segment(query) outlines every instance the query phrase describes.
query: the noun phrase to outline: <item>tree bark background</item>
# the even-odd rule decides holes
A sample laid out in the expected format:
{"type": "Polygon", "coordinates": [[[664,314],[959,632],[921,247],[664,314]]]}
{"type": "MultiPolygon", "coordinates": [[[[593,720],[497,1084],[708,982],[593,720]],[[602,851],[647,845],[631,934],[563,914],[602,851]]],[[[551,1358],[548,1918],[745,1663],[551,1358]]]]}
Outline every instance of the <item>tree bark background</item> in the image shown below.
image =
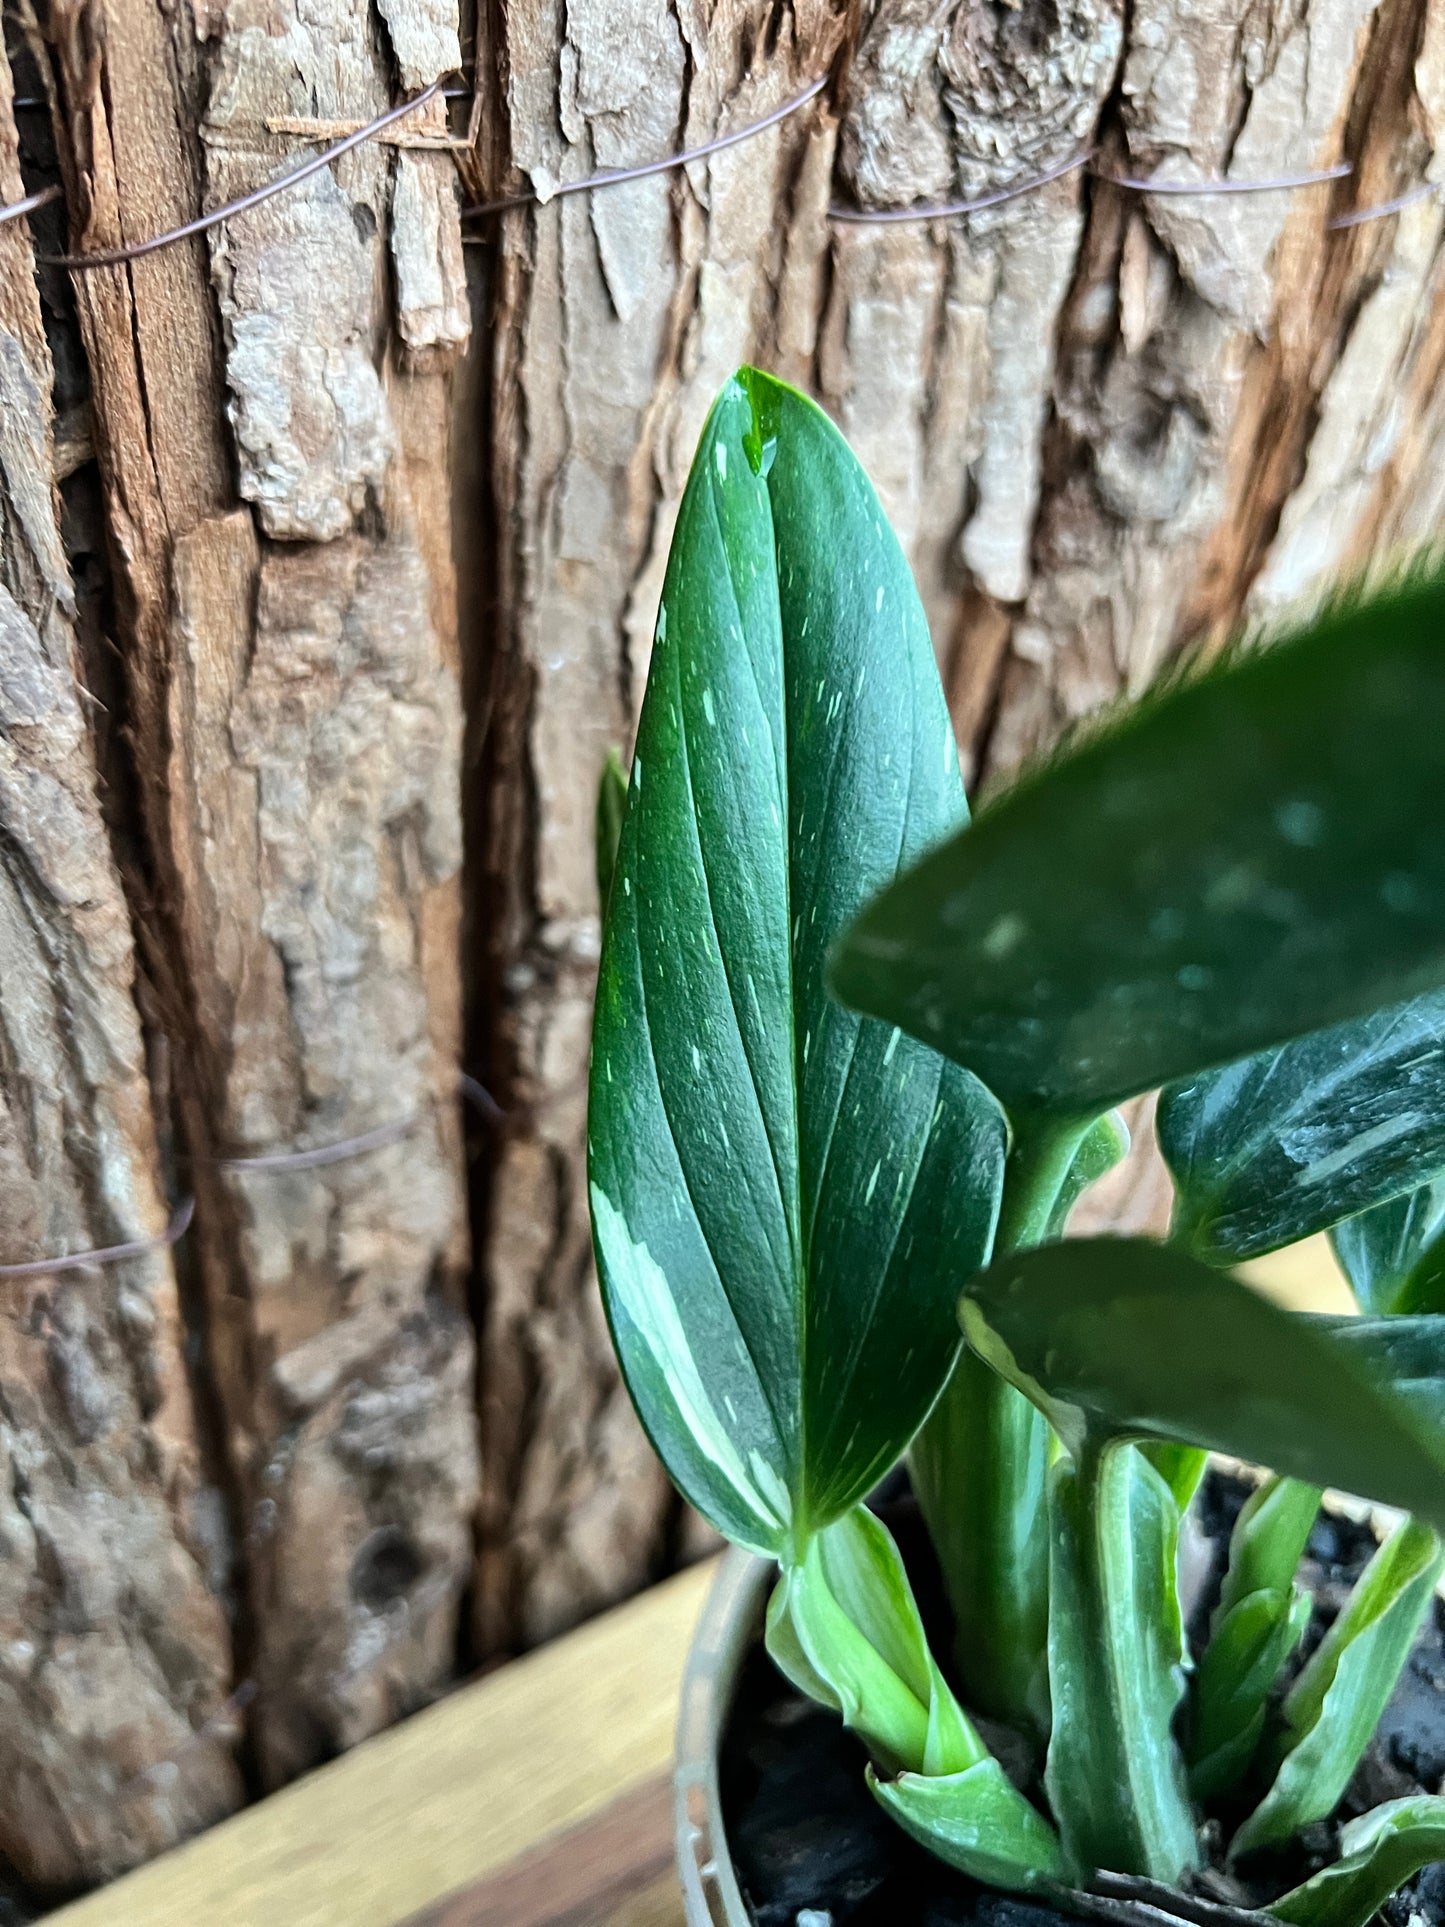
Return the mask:
{"type": "MultiPolygon", "coordinates": [[[[0,1281],[0,1858],[47,1892],[112,1874],[398,1716],[479,1659],[551,1636],[701,1545],[640,1435],[613,1367],[592,1273],[584,1186],[585,1068],[598,935],[591,816],[605,751],[629,744],[676,505],[707,404],[739,361],[760,360],[820,397],[872,472],[917,572],[972,784],[986,786],[1181,649],[1307,603],[1343,570],[1435,536],[1445,504],[1441,206],[1432,198],[1368,226],[1331,230],[1331,217],[1445,175],[1445,0],[563,0],[53,0],[6,37],[34,107],[17,111],[0,67],[0,197],[60,182],[64,201],[0,233],[0,1265],[155,1235],[179,1194],[197,1197],[190,1237],[121,1266],[0,1281]],[[36,257],[136,243],[241,195],[408,95],[466,66],[482,99],[479,144],[448,149],[466,115],[437,101],[294,188],[131,263],[66,272],[36,257]],[[1351,177],[1289,195],[1143,196],[1081,171],[968,219],[850,225],[829,212],[976,196],[1048,169],[1089,145],[1104,172],[1245,180],[1351,162],[1351,177]],[[827,74],[824,94],[756,137],[669,174],[556,199],[558,186],[744,128],[827,74]],[[496,1091],[504,1122],[464,1143],[455,1091],[463,1060],[496,1091]],[[227,1167],[391,1128],[392,1141],[332,1165],[227,1167]],[[458,181],[470,197],[537,192],[463,246],[458,181]]],[[[1159,1196],[1146,1167],[1115,1185],[1113,1210],[1146,1217],[1159,1196]]]]}
{"type": "MultiPolygon", "coordinates": [[[[833,68],[834,92],[769,134],[670,176],[509,217],[500,242],[493,356],[499,624],[488,706],[491,819],[474,886],[489,908],[486,1030],[497,1088],[518,1119],[495,1164],[483,1262],[483,1523],[478,1629],[484,1646],[539,1639],[636,1584],[688,1534],[624,1406],[597,1309],[586,1226],[583,1105],[588,1010],[598,931],[587,828],[605,748],[630,741],[674,510],[707,401],[739,360],[761,360],[823,400],[870,471],[913,562],[974,787],[999,779],[1094,706],[1139,689],[1176,650],[1297,606],[1370,556],[1435,535],[1442,506],[1441,207],[1428,199],[1381,223],[1330,231],[1331,216],[1445,175],[1445,7],[1433,0],[1062,0],[1063,4],[829,0],[570,0],[563,16],[538,0],[510,0],[492,24],[512,161],[537,188],[740,126],[833,68]],[[1113,173],[1246,181],[1351,162],[1350,178],[1299,192],[1191,198],[1137,195],[1080,172],[969,219],[869,226],[829,220],[831,199],[865,209],[975,197],[1059,163],[1088,144],[1113,173]]],[[[1146,1174],[1116,1195],[1144,1217],[1160,1197],[1146,1174]]]]}

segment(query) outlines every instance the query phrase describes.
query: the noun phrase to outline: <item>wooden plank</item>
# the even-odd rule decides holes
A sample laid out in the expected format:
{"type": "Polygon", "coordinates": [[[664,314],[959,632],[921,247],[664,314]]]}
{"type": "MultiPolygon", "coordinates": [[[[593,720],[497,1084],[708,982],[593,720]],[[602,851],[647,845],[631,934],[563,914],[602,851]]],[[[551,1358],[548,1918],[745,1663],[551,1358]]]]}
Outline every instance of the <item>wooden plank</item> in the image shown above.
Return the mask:
{"type": "Polygon", "coordinates": [[[1238,1268],[1244,1279],[1290,1310],[1348,1314],[1358,1308],[1326,1234],[1320,1234],[1262,1258],[1245,1263],[1238,1268]]]}
{"type": "Polygon", "coordinates": [[[681,1927],[682,1905],[674,1864],[672,1786],[665,1774],[636,1789],[581,1825],[540,1844],[498,1873],[412,1918],[406,1927],[639,1927],[657,1921],[659,1927],[681,1927]]]}
{"type": "MultiPolygon", "coordinates": [[[[672,1863],[670,1768],[675,1710],[685,1653],[712,1567],[695,1567],[535,1654],[488,1676],[144,1869],[51,1917],[55,1927],[167,1927],[203,1920],[212,1927],[508,1927],[681,1927],[681,1904],[672,1863]]],[[[1295,1307],[1338,1308],[1346,1287],[1322,1237],[1244,1268],[1254,1283],[1295,1307]]]]}
{"type": "MultiPolygon", "coordinates": [[[[274,1927],[392,1927],[490,1877],[539,1845],[644,1788],[656,1790],[669,1769],[681,1668],[712,1568],[692,1568],[552,1645],[477,1682],[120,1882],[50,1916],[54,1927],[274,1927]]],[[[642,1892],[597,1897],[614,1911],[577,1916],[580,1927],[672,1927],[665,1906],[667,1875],[653,1858],[642,1892]]]]}

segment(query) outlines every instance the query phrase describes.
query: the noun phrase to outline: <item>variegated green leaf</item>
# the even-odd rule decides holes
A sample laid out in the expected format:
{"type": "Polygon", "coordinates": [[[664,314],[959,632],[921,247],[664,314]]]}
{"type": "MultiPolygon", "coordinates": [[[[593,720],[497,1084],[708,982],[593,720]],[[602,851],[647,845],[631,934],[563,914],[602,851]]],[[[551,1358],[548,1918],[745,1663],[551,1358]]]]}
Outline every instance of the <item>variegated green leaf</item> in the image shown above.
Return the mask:
{"type": "Polygon", "coordinates": [[[1187,1443],[1244,1458],[1314,1484],[1334,1485],[1445,1525],[1445,1436],[1363,1356],[1358,1356],[1323,1324],[1277,1307],[1239,1282],[1176,1249],[1141,1240],[1098,1237],[1006,1254],[969,1282],[959,1309],[969,1342],[1041,1406],[1072,1451],[1098,1432],[1187,1443]]]}
{"type": "Polygon", "coordinates": [[[1165,1087],[1156,1114],[1159,1143],[1177,1185],[1173,1235],[1210,1262],[1229,1263],[1276,1249],[1410,1191],[1445,1167],[1445,992],[1437,991],[1165,1087]]]}
{"type": "Polygon", "coordinates": [[[950,1691],[929,1650],[913,1594],[891,1534],[866,1508],[858,1507],[812,1538],[801,1562],[784,1570],[769,1604],[767,1649],[799,1691],[837,1712],[873,1756],[869,1782],[880,1802],[931,1850],[983,1881],[1017,1890],[1064,1877],[1065,1865],[1056,1833],[1005,1777],[950,1691]]]}
{"type": "Polygon", "coordinates": [[[1006,1136],[1001,1111],[977,1081],[889,1027],[857,1018],[827,997],[822,970],[828,944],[870,894],[965,816],[954,740],[921,607],[904,559],[863,472],[837,431],[805,397],[752,370],[729,383],[708,420],[679,513],[662,599],[606,923],[593,1037],[588,1164],[595,1242],[606,1307],[631,1396],[670,1473],[696,1507],[735,1542],[789,1557],[865,1493],[905,1448],[945,1381],[956,1351],[955,1283],[987,1254],[996,1216],[1006,1136]]]}
{"type": "Polygon", "coordinates": [[[1335,609],[1291,639],[1235,657],[1142,703],[1026,775],[870,904],[838,944],[832,979],[845,1002],[905,1029],[976,1072],[1014,1113],[1087,1118],[1120,1099],[1440,987],[1445,981],[1445,785],[1440,782],[1440,719],[1445,710],[1445,580],[1435,578],[1335,609]]]}
{"type": "Polygon", "coordinates": [[[1274,1477],[1250,1495],[1232,1531],[1228,1569],[1191,1695],[1190,1780],[1196,1799],[1211,1800],[1241,1780],[1251,1765],[1264,1731],[1269,1697],[1311,1617],[1309,1596],[1295,1584],[1295,1575],[1320,1505],[1321,1488],[1274,1477]]]}
{"type": "Polygon", "coordinates": [[[1044,1785],[1068,1855],[1080,1865],[1173,1882],[1198,1859],[1195,1823],[1172,1726],[1184,1689],[1184,1643],[1177,1589],[1178,1507],[1166,1482],[1135,1446],[1089,1444],[1074,1462],[1058,1462],[1050,1477],[1051,1548],[1048,1650],[1052,1721],[1044,1785]]]}

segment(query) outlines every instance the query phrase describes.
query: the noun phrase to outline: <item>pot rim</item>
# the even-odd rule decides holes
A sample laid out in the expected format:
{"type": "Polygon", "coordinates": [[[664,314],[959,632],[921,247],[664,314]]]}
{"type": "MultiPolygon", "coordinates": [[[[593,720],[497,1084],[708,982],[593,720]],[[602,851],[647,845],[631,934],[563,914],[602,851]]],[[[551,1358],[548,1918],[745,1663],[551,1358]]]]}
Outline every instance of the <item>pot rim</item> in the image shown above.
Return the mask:
{"type": "Polygon", "coordinates": [[[758,1638],[774,1569],[773,1562],[733,1546],[722,1557],[704,1601],[683,1674],[676,1731],[673,1783],[676,1855],[688,1927],[752,1927],[736,1878],[722,1811],[718,1765],[721,1737],[731,1709],[741,1662],[758,1638]]]}

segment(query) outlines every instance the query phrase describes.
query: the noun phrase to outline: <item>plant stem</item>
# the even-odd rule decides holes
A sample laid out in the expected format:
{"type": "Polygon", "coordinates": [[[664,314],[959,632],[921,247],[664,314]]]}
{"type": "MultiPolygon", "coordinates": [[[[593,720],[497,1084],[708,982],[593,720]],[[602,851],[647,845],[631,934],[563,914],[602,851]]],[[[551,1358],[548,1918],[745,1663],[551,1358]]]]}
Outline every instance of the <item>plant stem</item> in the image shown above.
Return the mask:
{"type": "Polygon", "coordinates": [[[1048,1655],[1053,1718],[1045,1785],[1068,1852],[1082,1865],[1174,1883],[1198,1859],[1195,1826],[1171,1725],[1183,1690],[1182,1635],[1176,1581],[1179,1512],[1168,1486],[1135,1446],[1091,1439],[1076,1462],[1061,1460],[1052,1470],[1050,1491],[1051,1541],[1048,1655]]]}
{"type": "Polygon", "coordinates": [[[994,1248],[996,1256],[1034,1246],[1045,1239],[1051,1213],[1092,1119],[1059,1119],[1051,1116],[1023,1114],[1012,1117],[1013,1140],[1005,1171],[1004,1187],[994,1248]]]}
{"type": "MultiPolygon", "coordinates": [[[[957,1627],[957,1659],[968,1702],[979,1711],[1047,1739],[1049,1721],[1047,1658],[1048,1570],[1047,1476],[1053,1444],[1048,1424],[1031,1403],[967,1350],[911,1450],[913,1485],[938,1554],[957,1627]]],[[[995,1244],[996,1255],[1039,1242],[1087,1125],[1027,1119],[1016,1122],[995,1244]]]]}

